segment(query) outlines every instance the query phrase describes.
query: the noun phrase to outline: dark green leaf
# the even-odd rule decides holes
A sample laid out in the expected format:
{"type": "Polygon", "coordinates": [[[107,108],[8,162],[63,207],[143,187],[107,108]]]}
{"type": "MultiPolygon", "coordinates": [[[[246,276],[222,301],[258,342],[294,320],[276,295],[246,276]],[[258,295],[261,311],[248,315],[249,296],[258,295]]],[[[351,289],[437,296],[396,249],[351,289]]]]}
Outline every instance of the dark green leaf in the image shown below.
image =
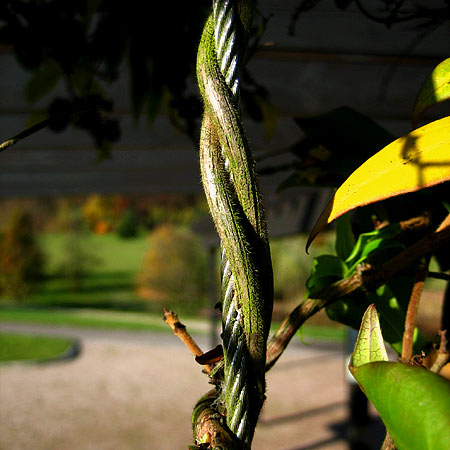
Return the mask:
{"type": "Polygon", "coordinates": [[[322,255],[314,259],[311,274],[306,283],[307,293],[308,296],[313,296],[334,282],[342,279],[347,269],[346,265],[339,257],[332,255],[322,255]]]}
{"type": "Polygon", "coordinates": [[[34,72],[27,82],[25,89],[25,98],[30,103],[35,103],[49,93],[50,91],[56,87],[62,76],[62,71],[60,66],[56,62],[49,60],[40,66],[38,70],[34,72]]]}
{"type": "MultiPolygon", "coordinates": [[[[397,300],[393,295],[388,286],[384,285],[379,288],[373,293],[369,293],[367,297],[369,303],[373,303],[375,304],[379,314],[379,318],[384,338],[398,354],[401,354],[404,326],[406,315],[406,311],[402,310],[397,300]]],[[[420,336],[420,342],[417,342],[420,334],[416,330],[415,337],[416,346],[423,347],[424,343],[420,336]]]]}
{"type": "Polygon", "coordinates": [[[378,411],[399,450],[442,450],[448,448],[450,440],[450,383],[445,379],[423,368],[388,362],[373,362],[357,367],[350,367],[351,371],[369,399],[378,411]]]}
{"type": "Polygon", "coordinates": [[[350,215],[346,214],[337,219],[336,224],[336,237],[335,248],[337,256],[343,260],[347,259],[351,253],[355,245],[355,239],[353,234],[349,216],[350,215]]]}
{"type": "Polygon", "coordinates": [[[75,89],[80,97],[86,97],[92,95],[96,95],[100,97],[104,97],[104,91],[101,85],[97,79],[87,70],[80,69],[74,71],[71,77],[71,80],[75,89]]]}
{"type": "Polygon", "coordinates": [[[393,136],[372,120],[348,107],[342,107],[323,115],[309,118],[297,118],[296,122],[305,133],[332,153],[331,157],[324,162],[323,168],[339,175],[344,179],[371,156],[394,140],[393,136]]]}

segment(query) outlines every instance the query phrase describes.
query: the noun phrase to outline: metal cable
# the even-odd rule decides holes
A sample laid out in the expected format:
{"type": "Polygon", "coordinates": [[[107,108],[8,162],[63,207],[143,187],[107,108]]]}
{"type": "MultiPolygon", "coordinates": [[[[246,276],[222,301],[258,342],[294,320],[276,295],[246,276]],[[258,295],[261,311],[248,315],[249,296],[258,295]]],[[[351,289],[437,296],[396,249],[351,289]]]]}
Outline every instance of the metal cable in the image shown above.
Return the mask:
{"type": "MultiPolygon", "coordinates": [[[[248,382],[248,355],[246,345],[246,340],[241,320],[241,314],[236,310],[235,298],[234,279],[227,256],[222,248],[221,258],[222,266],[222,300],[223,304],[222,317],[225,376],[224,388],[227,393],[227,423],[229,427],[239,440],[248,443],[248,411],[249,407],[248,382]]],[[[234,104],[238,107],[240,102],[238,68],[238,52],[234,5],[232,0],[213,0],[214,26],[214,38],[218,63],[222,74],[231,91],[234,104]]],[[[229,160],[224,156],[225,170],[229,171],[229,160]]]]}

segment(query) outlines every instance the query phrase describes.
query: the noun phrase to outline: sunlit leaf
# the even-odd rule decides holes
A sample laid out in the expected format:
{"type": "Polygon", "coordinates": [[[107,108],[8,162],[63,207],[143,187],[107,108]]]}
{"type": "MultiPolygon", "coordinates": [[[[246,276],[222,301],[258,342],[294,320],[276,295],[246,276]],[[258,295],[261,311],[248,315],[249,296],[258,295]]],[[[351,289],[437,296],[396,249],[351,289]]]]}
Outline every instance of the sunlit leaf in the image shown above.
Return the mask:
{"type": "Polygon", "coordinates": [[[367,258],[371,252],[378,250],[385,242],[394,242],[389,239],[398,234],[401,230],[400,224],[394,223],[377,230],[374,230],[370,232],[360,234],[351,252],[345,260],[348,267],[351,267],[367,258]]]}
{"type": "Polygon", "coordinates": [[[435,67],[435,68],[427,78],[421,88],[417,97],[412,116],[412,122],[416,126],[420,118],[425,111],[436,104],[450,99],[450,58],[448,58],[435,67]]]}
{"type": "Polygon", "coordinates": [[[367,309],[363,316],[360,328],[350,363],[354,367],[358,367],[369,362],[384,361],[388,360],[377,312],[374,303],[367,308],[367,309]]]}
{"type": "Polygon", "coordinates": [[[379,361],[362,365],[358,367],[350,366],[351,371],[369,399],[378,411],[399,450],[441,450],[447,448],[450,441],[450,383],[445,379],[423,368],[397,363],[379,361]]]}
{"type": "Polygon", "coordinates": [[[307,243],[307,249],[317,234],[328,224],[341,215],[358,207],[406,193],[416,191],[450,180],[450,116],[426,125],[396,140],[370,158],[351,174],[349,178],[342,184],[331,199],[314,226],[307,243]]]}

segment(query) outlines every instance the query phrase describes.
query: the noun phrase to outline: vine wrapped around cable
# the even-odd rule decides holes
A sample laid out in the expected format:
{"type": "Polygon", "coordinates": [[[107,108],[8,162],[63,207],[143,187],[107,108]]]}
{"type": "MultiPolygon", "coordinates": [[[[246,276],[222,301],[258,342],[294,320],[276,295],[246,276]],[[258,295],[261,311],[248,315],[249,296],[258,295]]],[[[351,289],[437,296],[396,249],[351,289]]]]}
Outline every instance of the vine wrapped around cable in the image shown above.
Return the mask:
{"type": "Polygon", "coordinates": [[[253,159],[240,117],[239,104],[239,81],[238,72],[251,19],[251,4],[245,1],[215,0],[212,13],[205,26],[199,48],[197,64],[197,76],[205,107],[200,143],[200,160],[203,184],[211,212],[221,240],[223,271],[222,275],[224,375],[222,383],[218,387],[217,410],[226,417],[226,424],[241,448],[249,448],[260,410],[264,401],[265,381],[266,345],[270,325],[273,301],[273,278],[265,217],[255,174],[253,159]]]}

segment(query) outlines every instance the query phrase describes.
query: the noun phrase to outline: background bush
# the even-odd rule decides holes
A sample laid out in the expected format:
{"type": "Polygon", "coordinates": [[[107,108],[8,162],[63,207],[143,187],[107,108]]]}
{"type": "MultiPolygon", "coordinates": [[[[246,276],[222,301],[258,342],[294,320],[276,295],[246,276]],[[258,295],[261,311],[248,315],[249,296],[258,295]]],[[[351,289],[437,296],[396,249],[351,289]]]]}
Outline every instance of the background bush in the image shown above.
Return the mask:
{"type": "Polygon", "coordinates": [[[32,288],[35,283],[43,278],[44,270],[44,263],[45,259],[43,253],[37,243],[33,227],[33,220],[30,214],[22,212],[16,212],[13,216],[1,239],[0,246],[0,291],[3,296],[14,298],[16,299],[24,297],[32,288]]]}
{"type": "Polygon", "coordinates": [[[136,212],[132,209],[127,209],[124,213],[121,219],[118,227],[117,232],[120,237],[125,239],[130,238],[136,237],[138,233],[138,218],[136,212]]]}
{"type": "Polygon", "coordinates": [[[193,312],[206,304],[208,280],[207,259],[207,250],[202,244],[199,237],[186,227],[167,224],[156,227],[150,234],[148,249],[144,258],[142,268],[138,276],[138,289],[146,298],[163,301],[166,306],[182,302],[188,304],[193,312]]]}

